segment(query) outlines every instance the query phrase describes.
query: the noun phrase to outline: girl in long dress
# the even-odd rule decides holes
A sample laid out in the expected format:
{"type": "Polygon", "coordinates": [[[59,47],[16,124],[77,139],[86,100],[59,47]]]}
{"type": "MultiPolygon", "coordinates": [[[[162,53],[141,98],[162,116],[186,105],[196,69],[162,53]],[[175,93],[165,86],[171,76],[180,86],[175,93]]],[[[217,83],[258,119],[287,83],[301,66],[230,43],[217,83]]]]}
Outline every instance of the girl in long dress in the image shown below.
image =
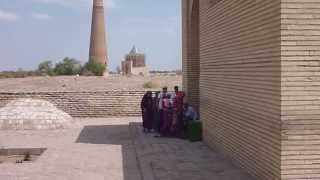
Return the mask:
{"type": "Polygon", "coordinates": [[[170,96],[167,96],[163,97],[163,123],[161,129],[161,133],[163,136],[167,136],[171,135],[171,130],[173,119],[173,110],[172,105],[170,100],[170,96]]]}
{"type": "Polygon", "coordinates": [[[183,106],[185,94],[183,91],[179,91],[179,87],[177,85],[175,88],[175,92],[173,96],[172,97],[172,102],[174,117],[174,121],[172,125],[172,133],[175,134],[173,135],[178,137],[182,136],[183,130],[183,106]]]}
{"type": "Polygon", "coordinates": [[[153,123],[153,104],[152,93],[153,92],[149,91],[143,96],[141,103],[142,116],[143,122],[143,131],[146,132],[151,132],[153,123]]]}

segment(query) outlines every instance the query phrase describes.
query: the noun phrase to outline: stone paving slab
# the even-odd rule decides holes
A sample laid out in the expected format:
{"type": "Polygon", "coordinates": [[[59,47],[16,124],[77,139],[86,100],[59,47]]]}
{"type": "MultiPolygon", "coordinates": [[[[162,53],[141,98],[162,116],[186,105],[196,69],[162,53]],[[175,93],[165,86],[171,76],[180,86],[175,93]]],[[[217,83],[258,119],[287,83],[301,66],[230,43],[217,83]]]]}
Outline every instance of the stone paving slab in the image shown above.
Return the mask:
{"type": "Polygon", "coordinates": [[[155,138],[150,134],[143,134],[141,130],[140,118],[112,118],[108,119],[83,119],[77,120],[75,127],[71,129],[31,131],[0,131],[0,148],[48,148],[38,160],[32,163],[16,164],[0,164],[0,180],[181,180],[251,180],[248,175],[233,166],[229,161],[218,154],[212,151],[202,143],[191,143],[187,141],[177,139],[155,138]]]}
{"type": "Polygon", "coordinates": [[[131,123],[130,128],[134,138],[134,142],[143,174],[145,180],[223,180],[252,180],[254,179],[232,164],[229,159],[225,158],[220,154],[209,149],[204,143],[200,142],[191,143],[191,142],[184,140],[169,138],[154,138],[154,134],[146,134],[142,132],[141,125],[138,123],[131,123]]]}
{"type": "Polygon", "coordinates": [[[141,174],[137,164],[136,156],[132,140],[129,133],[128,121],[136,121],[137,119],[125,118],[128,120],[116,119],[92,119],[80,120],[75,128],[70,129],[58,130],[26,131],[0,131],[0,148],[19,148],[42,147],[48,148],[38,160],[34,163],[16,164],[0,164],[0,180],[68,180],[141,180],[141,174]]]}

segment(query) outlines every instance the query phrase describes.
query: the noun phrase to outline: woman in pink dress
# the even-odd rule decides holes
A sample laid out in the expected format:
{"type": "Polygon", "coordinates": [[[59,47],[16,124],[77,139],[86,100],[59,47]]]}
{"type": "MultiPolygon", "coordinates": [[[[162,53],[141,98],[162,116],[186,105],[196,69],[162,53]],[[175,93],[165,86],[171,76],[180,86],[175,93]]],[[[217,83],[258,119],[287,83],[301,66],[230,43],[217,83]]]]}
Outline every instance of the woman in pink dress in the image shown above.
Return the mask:
{"type": "Polygon", "coordinates": [[[161,129],[161,135],[166,136],[171,135],[171,130],[173,119],[173,110],[171,102],[170,97],[171,96],[167,95],[165,96],[164,96],[162,101],[163,113],[163,123],[161,129]]]}

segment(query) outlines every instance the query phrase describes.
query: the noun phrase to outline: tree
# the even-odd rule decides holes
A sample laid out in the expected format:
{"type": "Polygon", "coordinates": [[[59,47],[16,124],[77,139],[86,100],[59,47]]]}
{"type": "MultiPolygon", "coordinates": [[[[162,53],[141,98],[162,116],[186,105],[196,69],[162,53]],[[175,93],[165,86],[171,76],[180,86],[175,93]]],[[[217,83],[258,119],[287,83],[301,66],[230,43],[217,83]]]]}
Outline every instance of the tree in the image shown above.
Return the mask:
{"type": "Polygon", "coordinates": [[[43,61],[45,62],[41,62],[38,66],[38,72],[40,72],[42,74],[50,75],[50,76],[54,75],[54,71],[53,64],[51,61],[43,61]]]}
{"type": "Polygon", "coordinates": [[[54,73],[57,75],[75,75],[80,73],[82,68],[81,64],[78,60],[71,58],[65,57],[62,62],[56,64],[55,68],[54,69],[54,73]]]}
{"type": "Polygon", "coordinates": [[[106,70],[106,65],[100,64],[101,63],[96,63],[92,60],[91,60],[87,63],[86,63],[83,69],[82,74],[84,75],[88,75],[103,76],[106,70]]]}

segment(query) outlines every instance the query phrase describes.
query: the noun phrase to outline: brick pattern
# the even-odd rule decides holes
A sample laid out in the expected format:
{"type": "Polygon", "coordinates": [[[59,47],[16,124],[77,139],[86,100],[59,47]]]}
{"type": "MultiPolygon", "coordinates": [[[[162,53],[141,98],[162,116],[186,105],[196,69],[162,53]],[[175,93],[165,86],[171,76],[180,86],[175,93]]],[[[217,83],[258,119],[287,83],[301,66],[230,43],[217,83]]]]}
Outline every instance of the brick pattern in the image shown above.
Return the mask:
{"type": "Polygon", "coordinates": [[[92,117],[118,117],[137,116],[141,116],[140,104],[144,91],[104,91],[102,92],[47,92],[25,93],[0,93],[0,108],[5,106],[8,103],[13,100],[22,98],[41,99],[46,100],[52,103],[62,110],[68,113],[73,117],[79,117],[83,118],[92,117]]]}
{"type": "Polygon", "coordinates": [[[154,138],[154,135],[150,134],[146,134],[141,131],[141,123],[130,123],[129,125],[131,137],[133,137],[134,146],[137,153],[137,159],[140,164],[143,177],[143,180],[253,180],[252,177],[239,168],[234,166],[230,160],[218,152],[212,150],[202,142],[193,142],[185,141],[173,138],[154,138]]]}
{"type": "Polygon", "coordinates": [[[320,87],[319,80],[320,74],[319,70],[320,48],[320,1],[316,0],[281,0],[282,11],[281,16],[282,24],[281,22],[282,72],[282,84],[281,88],[282,98],[281,96],[282,104],[282,162],[281,166],[282,172],[282,179],[320,179],[320,150],[320,127],[319,123],[320,117],[320,87]]]}
{"type": "Polygon", "coordinates": [[[183,89],[187,94],[187,100],[195,109],[199,110],[199,86],[200,68],[199,63],[200,59],[199,38],[199,0],[182,0],[183,18],[182,17],[183,31],[183,49],[182,47],[183,58],[182,62],[183,66],[183,89]]]}
{"type": "Polygon", "coordinates": [[[228,0],[222,1],[200,0],[200,106],[201,118],[204,122],[204,136],[207,143],[214,148],[218,149],[228,155],[239,165],[244,168],[258,179],[280,179],[281,135],[281,120],[280,83],[281,77],[280,24],[280,0],[228,0]]]}
{"type": "Polygon", "coordinates": [[[89,57],[90,61],[108,66],[107,48],[106,37],[105,26],[104,9],[104,5],[103,0],[93,0],[92,16],[91,33],[90,44],[89,53],[89,57]]]}

